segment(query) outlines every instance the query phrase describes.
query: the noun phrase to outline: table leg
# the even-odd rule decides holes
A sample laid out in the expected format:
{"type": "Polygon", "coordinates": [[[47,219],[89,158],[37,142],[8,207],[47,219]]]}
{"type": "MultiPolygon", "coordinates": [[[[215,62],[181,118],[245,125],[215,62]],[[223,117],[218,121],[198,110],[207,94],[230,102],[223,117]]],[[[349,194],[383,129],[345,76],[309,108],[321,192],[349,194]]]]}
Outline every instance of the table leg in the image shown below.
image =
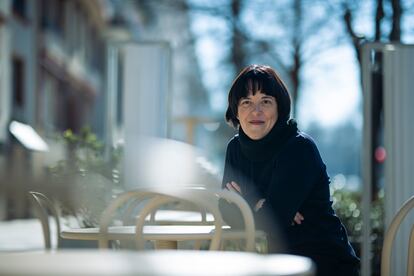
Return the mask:
{"type": "Polygon", "coordinates": [[[195,241],[194,242],[194,249],[196,250],[200,250],[201,246],[201,240],[197,240],[195,241]]]}
{"type": "Polygon", "coordinates": [[[159,241],[155,241],[155,248],[158,249],[178,249],[178,242],[176,241],[171,241],[161,240],[157,240],[159,241]]]}

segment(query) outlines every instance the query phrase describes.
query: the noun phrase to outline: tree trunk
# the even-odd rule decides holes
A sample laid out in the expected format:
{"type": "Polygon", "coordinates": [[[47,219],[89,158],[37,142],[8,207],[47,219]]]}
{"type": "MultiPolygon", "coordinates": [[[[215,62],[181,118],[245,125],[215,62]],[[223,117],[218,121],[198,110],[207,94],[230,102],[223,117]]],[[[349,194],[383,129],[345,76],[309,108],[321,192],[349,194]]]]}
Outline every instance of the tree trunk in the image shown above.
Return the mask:
{"type": "Polygon", "coordinates": [[[299,51],[299,46],[297,50],[295,47],[294,58],[293,56],[294,61],[293,65],[290,71],[290,75],[292,84],[290,91],[292,102],[292,116],[293,118],[296,114],[297,103],[298,95],[300,87],[300,71],[302,66],[299,51]]]}
{"type": "Polygon", "coordinates": [[[246,55],[243,47],[244,43],[244,39],[239,27],[241,8],[241,0],[232,0],[231,3],[232,19],[231,17],[232,23],[232,35],[231,56],[231,60],[237,75],[246,65],[245,63],[246,55]]]}
{"type": "Polygon", "coordinates": [[[292,103],[292,118],[296,115],[297,102],[300,86],[299,88],[300,82],[300,73],[302,66],[301,46],[302,42],[302,25],[303,17],[302,4],[302,0],[295,0],[293,4],[294,20],[294,24],[293,28],[294,32],[292,39],[293,55],[292,59],[293,63],[290,70],[290,74],[292,85],[291,93],[292,103]]]}
{"type": "Polygon", "coordinates": [[[400,42],[401,40],[401,25],[402,11],[401,4],[400,0],[391,0],[392,8],[393,12],[392,19],[392,28],[390,33],[389,40],[393,42],[400,42]]]}
{"type": "Polygon", "coordinates": [[[381,29],[381,22],[384,17],[383,0],[377,0],[376,14],[375,21],[375,41],[380,41],[381,39],[382,32],[381,29]]]}

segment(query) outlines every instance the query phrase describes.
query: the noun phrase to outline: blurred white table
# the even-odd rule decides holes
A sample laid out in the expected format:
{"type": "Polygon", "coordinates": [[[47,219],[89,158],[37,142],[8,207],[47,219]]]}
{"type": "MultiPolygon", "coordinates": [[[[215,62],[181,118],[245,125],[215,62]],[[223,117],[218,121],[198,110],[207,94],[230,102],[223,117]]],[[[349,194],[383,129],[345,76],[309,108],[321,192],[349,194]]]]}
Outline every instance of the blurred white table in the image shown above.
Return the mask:
{"type": "Polygon", "coordinates": [[[310,259],[298,256],[281,254],[271,255],[262,255],[253,253],[239,252],[204,251],[170,251],[166,250],[156,251],[121,251],[99,250],[79,250],[67,251],[62,250],[48,253],[18,253],[0,254],[0,275],[286,275],[314,275],[314,266],[310,259]]]}
{"type": "MultiPolygon", "coordinates": [[[[211,240],[214,234],[213,230],[215,229],[215,225],[144,225],[143,232],[144,240],[149,240],[158,242],[159,246],[157,248],[177,249],[177,242],[189,240],[191,241],[204,240],[211,240]]],[[[84,240],[100,240],[100,233],[99,228],[78,228],[76,229],[66,229],[61,232],[61,237],[65,239],[84,240]]],[[[108,240],[136,240],[136,235],[135,226],[109,226],[107,236],[108,240]]],[[[246,233],[242,230],[233,230],[228,226],[223,226],[223,230],[221,236],[222,240],[228,240],[243,239],[246,233]]],[[[256,231],[256,237],[264,237],[266,234],[262,231],[256,231]]]]}
{"type": "MultiPolygon", "coordinates": [[[[145,240],[172,240],[176,241],[191,240],[207,240],[212,238],[214,227],[214,225],[145,225],[143,229],[143,233],[145,240]]],[[[75,229],[66,229],[61,232],[61,237],[65,239],[86,240],[98,240],[100,233],[99,228],[77,228],[75,229]]],[[[136,232],[135,230],[135,226],[110,226],[107,235],[109,240],[128,240],[135,239],[136,232]]],[[[243,231],[233,231],[229,232],[223,231],[223,236],[227,236],[229,238],[243,238],[243,231]],[[224,234],[229,233],[231,234],[224,234]]],[[[229,226],[224,226],[223,230],[229,229],[229,226]]]]}

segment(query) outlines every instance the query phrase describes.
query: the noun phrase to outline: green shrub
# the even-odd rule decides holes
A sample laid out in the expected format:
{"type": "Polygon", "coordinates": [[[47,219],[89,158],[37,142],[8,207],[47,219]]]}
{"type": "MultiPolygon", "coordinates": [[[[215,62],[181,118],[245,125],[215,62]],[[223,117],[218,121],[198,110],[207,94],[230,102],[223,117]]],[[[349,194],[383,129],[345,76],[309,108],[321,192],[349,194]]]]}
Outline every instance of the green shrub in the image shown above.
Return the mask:
{"type": "Polygon", "coordinates": [[[104,145],[91,130],[89,127],[83,127],[79,134],[75,134],[72,130],[68,129],[61,134],[58,138],[66,145],[68,152],[66,158],[57,162],[56,164],[48,168],[48,175],[52,183],[63,190],[68,192],[58,193],[57,200],[61,207],[63,215],[75,215],[81,226],[90,227],[97,226],[100,215],[113,197],[114,194],[122,190],[121,185],[122,181],[120,171],[120,161],[122,153],[122,149],[117,149],[113,150],[109,158],[104,158],[104,145]]]}
{"type": "MultiPolygon", "coordinates": [[[[335,188],[335,185],[333,185],[332,193],[333,207],[336,213],[346,228],[348,233],[349,239],[353,246],[358,256],[361,256],[362,234],[362,218],[361,203],[362,195],[360,191],[351,191],[341,188],[335,188]]],[[[372,246],[372,255],[373,275],[379,275],[380,261],[384,232],[384,203],[383,205],[384,193],[381,189],[371,205],[371,211],[370,215],[371,223],[371,232],[370,239],[372,246]]]]}

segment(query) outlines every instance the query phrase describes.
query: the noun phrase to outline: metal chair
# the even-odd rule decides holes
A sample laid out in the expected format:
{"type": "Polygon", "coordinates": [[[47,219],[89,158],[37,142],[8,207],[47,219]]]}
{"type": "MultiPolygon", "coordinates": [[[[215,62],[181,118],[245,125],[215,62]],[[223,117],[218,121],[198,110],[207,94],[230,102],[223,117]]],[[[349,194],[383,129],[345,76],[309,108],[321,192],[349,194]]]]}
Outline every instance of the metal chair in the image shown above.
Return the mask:
{"type": "MultiPolygon", "coordinates": [[[[414,196],[413,196],[405,202],[398,211],[394,217],[385,235],[384,240],[382,251],[381,262],[381,275],[386,276],[390,275],[391,271],[391,254],[393,242],[400,225],[405,217],[414,207],[414,196]]],[[[411,276],[414,275],[414,224],[411,229],[410,236],[409,240],[408,253],[407,275],[411,276]]]]}
{"type": "Polygon", "coordinates": [[[52,240],[51,229],[49,219],[49,215],[53,216],[56,226],[56,235],[57,239],[56,244],[58,249],[60,245],[60,231],[61,233],[60,221],[57,208],[53,202],[42,193],[33,191],[28,191],[29,197],[33,204],[35,215],[37,216],[41,223],[45,245],[45,249],[50,250],[52,249],[52,240]]]}
{"type": "MultiPolygon", "coordinates": [[[[149,215],[154,213],[162,206],[179,202],[180,203],[188,203],[194,206],[200,206],[200,202],[196,203],[194,199],[187,198],[181,194],[164,192],[153,189],[141,189],[139,190],[131,191],[123,193],[110,204],[103,213],[100,223],[100,231],[99,248],[108,248],[108,229],[111,222],[116,214],[116,211],[121,208],[125,208],[129,216],[136,217],[136,244],[138,249],[144,249],[145,240],[143,236],[143,230],[145,222],[154,224],[154,220],[148,220],[146,219],[149,215]],[[142,202],[146,201],[143,208],[139,212],[138,216],[133,215],[128,205],[131,201],[134,206],[138,202],[142,202]]],[[[222,220],[218,210],[209,209],[208,211],[213,214],[216,231],[210,246],[211,249],[217,249],[219,245],[221,232],[222,220]]]]}
{"type": "MultiPolygon", "coordinates": [[[[238,195],[229,191],[223,190],[212,190],[210,189],[189,187],[183,188],[158,187],[158,188],[141,189],[127,192],[122,194],[109,205],[103,213],[100,223],[100,233],[99,246],[105,249],[108,245],[108,228],[117,210],[125,205],[129,201],[138,201],[149,200],[140,212],[136,224],[136,241],[138,249],[143,249],[145,241],[143,232],[147,216],[162,206],[174,202],[181,202],[190,203],[197,207],[197,209],[204,210],[213,215],[214,219],[214,235],[212,235],[209,250],[219,250],[223,232],[222,228],[223,222],[217,203],[219,197],[234,203],[240,208],[245,224],[245,230],[237,233],[238,237],[246,238],[246,251],[254,251],[255,243],[255,230],[253,216],[248,204],[238,195]]],[[[226,236],[231,238],[230,234],[226,232],[226,236]]]]}

